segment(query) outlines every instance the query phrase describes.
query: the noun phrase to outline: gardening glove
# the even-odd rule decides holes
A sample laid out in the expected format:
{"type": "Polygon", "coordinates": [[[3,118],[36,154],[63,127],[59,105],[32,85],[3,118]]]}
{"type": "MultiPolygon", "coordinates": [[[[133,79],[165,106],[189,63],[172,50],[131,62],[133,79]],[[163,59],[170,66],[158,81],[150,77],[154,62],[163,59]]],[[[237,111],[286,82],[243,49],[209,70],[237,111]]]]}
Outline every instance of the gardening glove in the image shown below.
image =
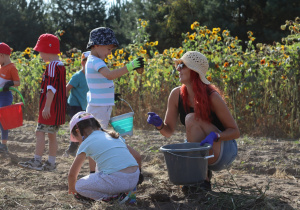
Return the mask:
{"type": "Polygon", "coordinates": [[[148,117],[147,121],[148,123],[153,125],[157,127],[161,126],[163,122],[162,120],[156,113],[152,112],[148,112],[148,117]]]}
{"type": "Polygon", "coordinates": [[[8,81],[4,84],[3,89],[4,93],[5,91],[9,91],[9,87],[14,86],[14,82],[12,81],[8,81]]]}
{"type": "Polygon", "coordinates": [[[144,68],[144,61],[142,57],[139,57],[135,59],[131,62],[127,64],[126,65],[128,71],[131,72],[132,70],[136,70],[140,68],[144,68]]]}
{"type": "Polygon", "coordinates": [[[117,93],[115,93],[114,96],[114,100],[117,102],[121,100],[120,98],[121,94],[117,93]]]}
{"type": "Polygon", "coordinates": [[[218,137],[216,133],[214,132],[210,132],[210,134],[206,136],[206,137],[205,139],[201,141],[200,146],[202,146],[206,143],[211,144],[209,145],[213,146],[213,142],[217,140],[218,137]]]}

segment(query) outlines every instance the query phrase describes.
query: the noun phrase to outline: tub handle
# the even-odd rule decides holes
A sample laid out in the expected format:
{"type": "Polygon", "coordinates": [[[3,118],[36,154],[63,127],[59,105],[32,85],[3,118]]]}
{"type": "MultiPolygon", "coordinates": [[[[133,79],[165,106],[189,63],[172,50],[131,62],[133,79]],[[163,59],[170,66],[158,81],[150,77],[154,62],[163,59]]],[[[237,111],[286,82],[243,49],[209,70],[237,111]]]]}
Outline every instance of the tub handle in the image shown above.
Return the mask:
{"type": "Polygon", "coordinates": [[[194,158],[198,159],[196,158],[205,159],[213,158],[214,156],[214,154],[209,156],[199,157],[194,157],[186,156],[175,154],[169,151],[165,151],[175,156],[186,158],[194,158]]]}

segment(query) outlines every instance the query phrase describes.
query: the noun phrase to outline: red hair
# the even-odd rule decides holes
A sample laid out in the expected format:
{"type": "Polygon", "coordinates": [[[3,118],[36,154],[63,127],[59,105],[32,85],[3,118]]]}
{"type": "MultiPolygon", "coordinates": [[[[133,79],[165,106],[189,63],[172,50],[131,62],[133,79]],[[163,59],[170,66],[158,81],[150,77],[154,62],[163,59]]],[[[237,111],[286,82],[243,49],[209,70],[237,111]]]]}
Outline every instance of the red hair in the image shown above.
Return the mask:
{"type": "MultiPolygon", "coordinates": [[[[211,104],[209,99],[209,95],[214,91],[221,92],[215,86],[210,84],[208,85],[203,83],[200,78],[198,73],[192,70],[191,69],[190,74],[190,75],[194,96],[193,103],[194,101],[194,111],[196,120],[201,119],[208,122],[211,122],[211,104]]],[[[184,108],[187,114],[189,111],[189,107],[191,106],[189,103],[188,98],[188,94],[186,86],[183,83],[180,90],[182,98],[184,108]]]]}

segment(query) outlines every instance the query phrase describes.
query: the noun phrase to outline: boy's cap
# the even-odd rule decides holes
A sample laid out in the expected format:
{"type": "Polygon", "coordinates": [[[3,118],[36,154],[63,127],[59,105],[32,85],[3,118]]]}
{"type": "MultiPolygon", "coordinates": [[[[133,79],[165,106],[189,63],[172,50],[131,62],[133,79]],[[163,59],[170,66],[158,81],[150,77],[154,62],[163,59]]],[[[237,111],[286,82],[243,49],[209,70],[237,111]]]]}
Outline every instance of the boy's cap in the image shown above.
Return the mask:
{"type": "Polygon", "coordinates": [[[87,58],[90,54],[90,51],[85,51],[87,52],[83,52],[81,56],[81,61],[82,61],[87,58]]]}
{"type": "Polygon", "coordinates": [[[6,54],[9,55],[11,54],[11,49],[8,45],[3,42],[0,42],[0,53],[6,54]]]}
{"type": "Polygon", "coordinates": [[[107,27],[98,27],[100,28],[93,29],[90,33],[89,41],[87,45],[87,49],[91,49],[92,46],[97,45],[114,45],[117,47],[119,46],[119,42],[118,42],[112,29],[111,29],[107,27]]]}
{"type": "Polygon", "coordinates": [[[90,119],[90,118],[94,118],[95,117],[91,114],[84,111],[81,111],[74,115],[70,121],[69,126],[70,124],[70,140],[73,142],[78,142],[78,141],[72,134],[72,130],[77,123],[83,120],[90,119]]]}
{"type": "Polygon", "coordinates": [[[60,44],[59,40],[55,35],[49,34],[42,34],[39,38],[34,49],[36,51],[45,53],[58,54],[60,53],[60,44]]]}

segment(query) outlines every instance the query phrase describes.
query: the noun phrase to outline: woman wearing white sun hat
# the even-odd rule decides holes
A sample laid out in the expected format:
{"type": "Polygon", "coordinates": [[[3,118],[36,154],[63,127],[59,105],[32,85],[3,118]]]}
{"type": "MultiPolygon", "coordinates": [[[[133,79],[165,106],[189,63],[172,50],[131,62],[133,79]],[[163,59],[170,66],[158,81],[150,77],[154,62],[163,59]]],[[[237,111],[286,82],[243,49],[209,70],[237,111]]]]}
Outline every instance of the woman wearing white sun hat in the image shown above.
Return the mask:
{"type": "Polygon", "coordinates": [[[190,187],[184,186],[183,191],[200,189],[211,190],[211,185],[210,180],[212,175],[211,171],[218,171],[227,168],[234,160],[237,154],[237,145],[235,139],[239,137],[240,133],[238,127],[218,89],[207,80],[205,76],[209,66],[207,59],[204,55],[196,51],[188,51],[179,59],[174,60],[175,66],[179,73],[179,79],[182,85],[173,89],[169,96],[167,108],[164,121],[154,112],[149,112],[147,122],[155,126],[160,133],[166,137],[170,137],[175,131],[177,119],[180,115],[180,121],[186,128],[187,142],[200,142],[200,145],[207,143],[212,145],[215,157],[209,160],[208,175],[205,181],[199,186],[190,187]]]}

